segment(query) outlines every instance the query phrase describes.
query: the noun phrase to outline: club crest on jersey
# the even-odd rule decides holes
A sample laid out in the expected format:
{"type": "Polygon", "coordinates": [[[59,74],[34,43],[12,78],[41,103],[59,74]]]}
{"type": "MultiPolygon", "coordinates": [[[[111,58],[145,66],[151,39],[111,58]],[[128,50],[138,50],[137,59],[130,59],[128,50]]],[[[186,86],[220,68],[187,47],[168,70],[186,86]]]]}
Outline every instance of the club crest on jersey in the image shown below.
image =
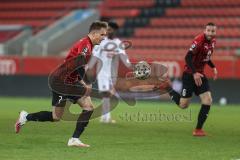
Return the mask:
{"type": "Polygon", "coordinates": [[[86,46],[84,49],[83,47],[82,54],[85,55],[86,55],[87,51],[88,53],[88,48],[86,46]]]}
{"type": "Polygon", "coordinates": [[[192,44],[191,48],[193,49],[196,48],[196,44],[192,44]]]}
{"type": "Polygon", "coordinates": [[[188,50],[192,51],[195,47],[196,49],[196,44],[193,43],[191,46],[192,47],[188,50]]]}

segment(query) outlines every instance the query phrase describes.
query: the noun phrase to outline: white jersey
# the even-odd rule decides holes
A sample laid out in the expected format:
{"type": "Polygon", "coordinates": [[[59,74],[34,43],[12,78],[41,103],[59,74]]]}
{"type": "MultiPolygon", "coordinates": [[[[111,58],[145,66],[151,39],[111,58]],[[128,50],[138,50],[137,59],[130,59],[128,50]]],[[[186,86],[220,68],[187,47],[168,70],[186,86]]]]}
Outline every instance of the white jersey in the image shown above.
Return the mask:
{"type": "Polygon", "coordinates": [[[121,40],[117,38],[113,39],[111,39],[105,38],[100,44],[100,45],[95,46],[93,50],[93,56],[95,56],[101,60],[102,61],[102,65],[97,77],[99,78],[103,77],[110,78],[112,77],[112,69],[118,69],[118,65],[116,66],[113,59],[117,56],[116,55],[122,54],[126,55],[125,49],[121,48],[121,40]]]}
{"type": "MultiPolygon", "coordinates": [[[[112,85],[112,79],[115,79],[117,75],[118,72],[119,56],[116,56],[122,54],[126,55],[126,53],[122,44],[121,40],[117,38],[111,39],[105,38],[101,43],[93,48],[93,56],[94,56],[100,59],[102,64],[97,66],[101,68],[100,69],[99,73],[97,73],[98,84],[99,90],[110,90],[110,89],[112,85]]],[[[128,63],[130,63],[128,59],[127,58],[128,63]]]]}

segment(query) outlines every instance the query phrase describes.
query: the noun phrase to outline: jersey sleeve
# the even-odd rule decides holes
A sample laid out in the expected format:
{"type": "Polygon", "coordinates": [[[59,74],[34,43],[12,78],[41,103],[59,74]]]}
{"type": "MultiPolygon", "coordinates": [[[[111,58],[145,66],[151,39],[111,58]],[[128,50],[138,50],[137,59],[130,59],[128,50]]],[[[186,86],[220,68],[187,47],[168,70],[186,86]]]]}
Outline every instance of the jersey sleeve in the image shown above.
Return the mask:
{"type": "Polygon", "coordinates": [[[77,56],[82,55],[82,54],[85,55],[87,54],[88,50],[86,43],[85,44],[83,40],[81,40],[75,44],[74,45],[70,50],[68,54],[65,59],[66,60],[70,59],[77,56]]]}
{"type": "Polygon", "coordinates": [[[100,45],[96,45],[96,47],[95,45],[92,52],[93,56],[100,58],[101,46],[100,45]]]}
{"type": "MultiPolygon", "coordinates": [[[[212,41],[212,53],[210,57],[209,58],[210,61],[211,61],[213,53],[214,53],[214,51],[216,43],[216,39],[214,38],[212,41]]],[[[214,68],[215,66],[210,64],[210,67],[214,68]]],[[[211,63],[212,62],[210,62],[210,63],[211,63]]]]}
{"type": "Polygon", "coordinates": [[[215,49],[216,43],[216,39],[213,39],[212,45],[213,51],[215,49]]]}
{"type": "Polygon", "coordinates": [[[200,47],[201,43],[201,39],[197,38],[195,38],[192,43],[189,49],[189,51],[193,51],[191,52],[196,53],[198,48],[200,47]]]}
{"type": "Polygon", "coordinates": [[[118,39],[117,42],[117,46],[118,46],[117,50],[118,54],[125,54],[126,55],[125,47],[121,40],[118,39]]]}
{"type": "Polygon", "coordinates": [[[88,48],[86,43],[79,43],[77,46],[77,51],[78,55],[85,55],[89,54],[88,51],[89,53],[88,48]]]}
{"type": "Polygon", "coordinates": [[[123,62],[125,66],[129,68],[130,66],[131,68],[131,63],[127,54],[126,53],[125,46],[120,39],[119,41],[118,39],[118,53],[120,56],[121,61],[123,62]]]}

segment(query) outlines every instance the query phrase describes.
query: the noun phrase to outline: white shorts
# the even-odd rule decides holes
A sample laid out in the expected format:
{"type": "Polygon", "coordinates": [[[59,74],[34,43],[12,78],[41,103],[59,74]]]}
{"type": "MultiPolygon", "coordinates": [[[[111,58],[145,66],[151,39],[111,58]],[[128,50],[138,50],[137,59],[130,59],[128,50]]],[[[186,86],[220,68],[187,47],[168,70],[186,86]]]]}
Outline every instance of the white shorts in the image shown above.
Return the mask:
{"type": "Polygon", "coordinates": [[[97,80],[98,84],[98,89],[100,92],[104,92],[109,91],[112,89],[112,83],[111,79],[107,78],[98,78],[98,82],[97,80]]]}

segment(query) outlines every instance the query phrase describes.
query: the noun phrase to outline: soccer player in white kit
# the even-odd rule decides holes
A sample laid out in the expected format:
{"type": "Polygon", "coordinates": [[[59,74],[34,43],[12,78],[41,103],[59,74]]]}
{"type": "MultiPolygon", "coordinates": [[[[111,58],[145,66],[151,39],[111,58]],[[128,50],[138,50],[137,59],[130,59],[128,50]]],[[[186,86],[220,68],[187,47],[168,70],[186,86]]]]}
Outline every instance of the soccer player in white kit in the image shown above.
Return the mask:
{"type": "Polygon", "coordinates": [[[116,82],[117,77],[118,73],[119,59],[123,62],[126,67],[131,68],[132,66],[125,51],[124,45],[120,39],[116,37],[116,33],[119,27],[116,22],[109,22],[108,25],[107,36],[100,44],[100,45],[94,47],[93,52],[93,56],[97,57],[101,62],[101,65],[98,65],[98,70],[99,68],[97,75],[98,89],[102,97],[102,115],[100,121],[100,122],[107,123],[116,123],[114,122],[116,121],[111,118],[110,109],[111,108],[110,101],[110,96],[114,94],[115,94],[114,85],[116,82]]]}

